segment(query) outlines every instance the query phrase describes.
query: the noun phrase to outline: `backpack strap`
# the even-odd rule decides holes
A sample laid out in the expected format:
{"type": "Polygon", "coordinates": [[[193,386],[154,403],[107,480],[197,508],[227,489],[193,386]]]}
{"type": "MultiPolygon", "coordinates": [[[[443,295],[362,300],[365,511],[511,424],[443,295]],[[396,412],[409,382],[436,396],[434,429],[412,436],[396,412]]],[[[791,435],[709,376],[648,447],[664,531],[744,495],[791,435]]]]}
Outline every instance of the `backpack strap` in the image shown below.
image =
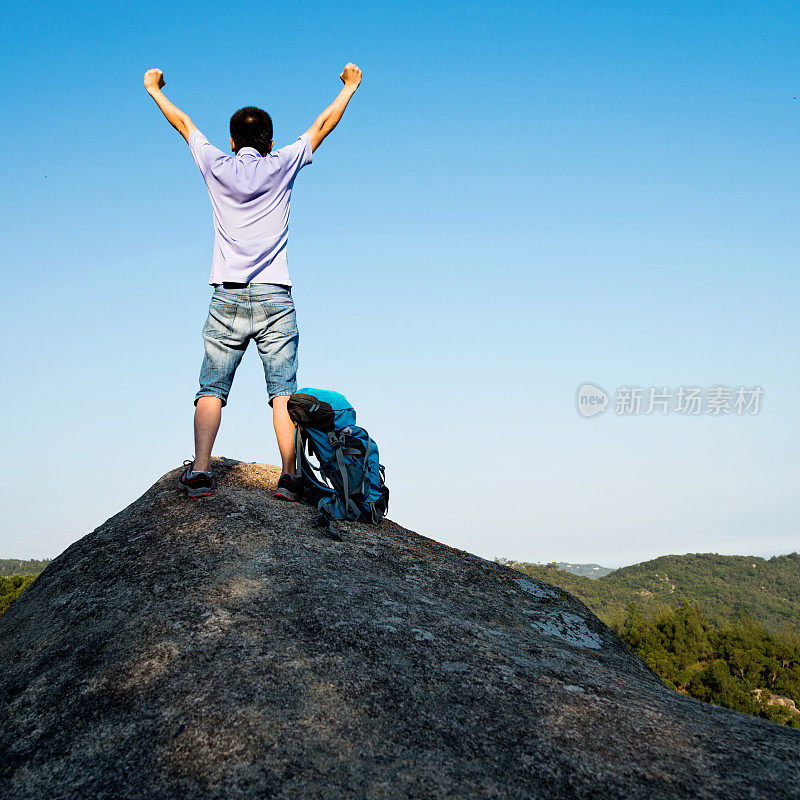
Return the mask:
{"type": "Polygon", "coordinates": [[[303,480],[310,484],[323,495],[337,494],[336,489],[330,485],[323,471],[314,467],[304,451],[307,445],[311,455],[315,455],[319,459],[319,455],[314,452],[312,439],[302,436],[303,429],[298,426],[295,433],[295,445],[298,475],[302,476],[303,480]],[[318,472],[320,477],[316,476],[318,472]]]}
{"type": "Polygon", "coordinates": [[[312,525],[325,529],[331,538],[337,541],[343,541],[342,536],[335,531],[331,519],[322,507],[320,508],[317,514],[312,520],[312,525]]]}
{"type": "Polygon", "coordinates": [[[329,441],[335,453],[337,463],[341,476],[343,485],[345,505],[346,509],[352,509],[356,520],[361,516],[361,511],[350,496],[349,478],[342,451],[343,445],[339,438],[335,432],[330,432],[328,436],[329,441]]]}
{"type": "Polygon", "coordinates": [[[304,446],[301,440],[301,429],[299,425],[296,424],[294,436],[294,443],[296,458],[296,473],[299,477],[303,475],[303,470],[304,446]]]}
{"type": "Polygon", "coordinates": [[[372,442],[371,438],[367,435],[367,443],[363,460],[363,472],[364,476],[362,482],[360,490],[362,497],[366,497],[365,487],[367,486],[369,479],[369,460],[368,462],[372,442]]]}

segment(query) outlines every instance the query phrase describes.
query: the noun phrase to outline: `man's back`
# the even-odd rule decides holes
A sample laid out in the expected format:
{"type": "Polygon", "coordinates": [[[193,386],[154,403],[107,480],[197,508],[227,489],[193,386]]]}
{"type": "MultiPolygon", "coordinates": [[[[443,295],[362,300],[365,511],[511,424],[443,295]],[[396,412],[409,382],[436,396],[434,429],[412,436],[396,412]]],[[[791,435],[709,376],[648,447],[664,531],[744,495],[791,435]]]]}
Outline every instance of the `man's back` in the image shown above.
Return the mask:
{"type": "Polygon", "coordinates": [[[291,192],[297,172],[312,161],[312,146],[308,134],[303,134],[292,144],[263,156],[253,147],[242,147],[236,155],[227,154],[212,145],[199,130],[194,129],[188,137],[188,144],[207,186],[212,204],[215,234],[210,283],[271,283],[291,285],[286,254],[291,192]]]}

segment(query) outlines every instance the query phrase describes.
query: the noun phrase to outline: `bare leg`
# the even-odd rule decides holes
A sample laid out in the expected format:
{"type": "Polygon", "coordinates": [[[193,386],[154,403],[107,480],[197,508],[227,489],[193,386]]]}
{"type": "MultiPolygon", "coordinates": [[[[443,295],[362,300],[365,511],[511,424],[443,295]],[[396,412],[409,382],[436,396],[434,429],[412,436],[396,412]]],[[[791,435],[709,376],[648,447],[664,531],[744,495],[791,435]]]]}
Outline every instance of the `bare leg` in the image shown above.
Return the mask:
{"type": "Polygon", "coordinates": [[[197,402],[194,419],[195,456],[194,465],[194,471],[208,471],[210,467],[210,458],[213,445],[220,425],[222,402],[219,398],[208,396],[199,398],[197,402]]]}
{"type": "Polygon", "coordinates": [[[274,397],[272,402],[273,414],[273,422],[282,462],[282,471],[291,475],[295,475],[295,460],[294,437],[295,427],[287,411],[288,395],[274,397]]]}

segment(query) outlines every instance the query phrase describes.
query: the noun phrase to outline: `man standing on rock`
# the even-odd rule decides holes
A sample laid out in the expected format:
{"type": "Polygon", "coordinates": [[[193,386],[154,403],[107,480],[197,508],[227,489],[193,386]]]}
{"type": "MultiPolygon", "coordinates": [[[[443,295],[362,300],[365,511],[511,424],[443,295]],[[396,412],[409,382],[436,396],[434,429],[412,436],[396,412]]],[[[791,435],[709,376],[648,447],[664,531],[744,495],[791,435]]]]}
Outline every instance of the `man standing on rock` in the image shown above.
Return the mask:
{"type": "Polygon", "coordinates": [[[338,124],[350,100],[360,84],[362,73],[356,65],[349,62],[339,76],[344,86],[335,100],[294,143],[273,152],[273,128],[270,116],[258,107],[240,108],[230,119],[230,147],[234,155],[226,154],[209,143],[187,115],[171,103],[161,91],[165,83],[161,69],[149,69],[144,76],[144,86],[172,126],[185,138],[209,190],[213,213],[215,236],[210,283],[214,289],[204,330],[205,354],[200,373],[200,388],[195,399],[194,432],[195,458],[187,463],[178,483],[193,499],[211,494],[210,456],[234,375],[251,338],[255,340],[263,364],[275,431],[282,462],[282,473],[275,496],[287,500],[297,500],[299,487],[295,477],[294,425],[287,412],[288,396],[296,391],[298,333],[286,255],[291,190],[298,171],[312,161],[312,153],[338,124]]]}

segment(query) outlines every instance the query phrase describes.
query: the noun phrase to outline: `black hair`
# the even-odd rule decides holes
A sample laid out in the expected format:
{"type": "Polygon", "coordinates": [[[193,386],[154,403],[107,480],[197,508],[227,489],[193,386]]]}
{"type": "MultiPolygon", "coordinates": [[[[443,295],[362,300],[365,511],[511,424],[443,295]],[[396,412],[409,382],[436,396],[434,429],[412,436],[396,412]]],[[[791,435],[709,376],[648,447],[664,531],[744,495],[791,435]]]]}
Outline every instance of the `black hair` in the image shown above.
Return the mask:
{"type": "Polygon", "coordinates": [[[232,116],[230,122],[230,135],[233,140],[236,154],[242,147],[254,147],[263,157],[268,154],[270,144],[273,138],[273,124],[270,115],[265,111],[257,107],[249,106],[237,110],[232,116]]]}

